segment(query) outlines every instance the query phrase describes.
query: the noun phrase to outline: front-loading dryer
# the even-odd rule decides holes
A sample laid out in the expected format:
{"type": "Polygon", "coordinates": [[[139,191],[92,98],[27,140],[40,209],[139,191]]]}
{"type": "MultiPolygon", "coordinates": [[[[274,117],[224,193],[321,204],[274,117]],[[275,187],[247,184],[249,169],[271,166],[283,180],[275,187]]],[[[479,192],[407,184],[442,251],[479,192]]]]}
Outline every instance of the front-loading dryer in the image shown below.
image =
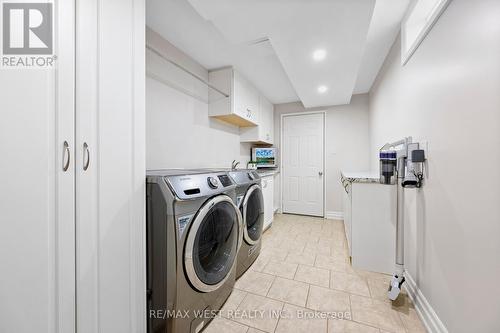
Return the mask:
{"type": "Polygon", "coordinates": [[[237,279],[250,267],[260,254],[261,246],[261,237],[263,232],[264,210],[263,196],[261,186],[261,179],[257,172],[253,170],[241,170],[234,170],[228,173],[236,184],[236,203],[243,219],[243,240],[240,250],[238,254],[236,276],[237,279]]]}
{"type": "Polygon", "coordinates": [[[234,203],[236,185],[226,172],[214,172],[182,170],[159,170],[147,172],[147,255],[148,333],[190,333],[199,331],[209,323],[215,311],[219,310],[231,293],[235,282],[237,254],[242,242],[243,235],[241,214],[234,203]]]}

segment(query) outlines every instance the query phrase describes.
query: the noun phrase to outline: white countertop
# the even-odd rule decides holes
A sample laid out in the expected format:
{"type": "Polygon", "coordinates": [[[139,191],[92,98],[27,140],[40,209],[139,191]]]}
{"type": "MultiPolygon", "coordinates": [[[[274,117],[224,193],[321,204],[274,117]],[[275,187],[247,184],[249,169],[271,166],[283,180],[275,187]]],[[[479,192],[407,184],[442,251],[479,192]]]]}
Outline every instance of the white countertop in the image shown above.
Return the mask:
{"type": "Polygon", "coordinates": [[[377,172],[371,171],[361,172],[357,172],[341,171],[342,180],[343,179],[345,179],[351,182],[359,182],[374,183],[378,183],[379,181],[380,176],[377,172]]]}
{"type": "Polygon", "coordinates": [[[258,169],[256,170],[260,177],[263,177],[272,176],[279,173],[279,169],[258,169]]]}
{"type": "Polygon", "coordinates": [[[379,179],[380,175],[376,172],[371,171],[363,172],[355,172],[341,171],[342,175],[347,178],[351,178],[356,179],[360,178],[371,179],[379,179]]]}

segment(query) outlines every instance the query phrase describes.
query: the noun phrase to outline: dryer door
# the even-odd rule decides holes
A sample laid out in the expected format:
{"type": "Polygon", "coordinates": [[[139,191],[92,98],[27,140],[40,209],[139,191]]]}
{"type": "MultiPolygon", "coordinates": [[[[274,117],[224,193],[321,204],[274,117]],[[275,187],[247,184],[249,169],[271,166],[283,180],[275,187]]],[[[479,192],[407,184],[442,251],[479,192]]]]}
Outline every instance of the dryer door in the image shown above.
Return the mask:
{"type": "Polygon", "coordinates": [[[186,273],[191,284],[200,291],[205,292],[209,292],[217,289],[227,280],[234,265],[237,254],[239,243],[241,216],[238,211],[231,198],[225,195],[219,195],[208,201],[198,212],[190,228],[187,236],[184,257],[184,261],[186,273]]]}
{"type": "Polygon", "coordinates": [[[255,184],[250,187],[247,191],[244,198],[243,203],[240,207],[244,222],[244,239],[249,245],[253,245],[257,243],[262,235],[264,218],[264,207],[262,191],[259,185],[255,184]]]}

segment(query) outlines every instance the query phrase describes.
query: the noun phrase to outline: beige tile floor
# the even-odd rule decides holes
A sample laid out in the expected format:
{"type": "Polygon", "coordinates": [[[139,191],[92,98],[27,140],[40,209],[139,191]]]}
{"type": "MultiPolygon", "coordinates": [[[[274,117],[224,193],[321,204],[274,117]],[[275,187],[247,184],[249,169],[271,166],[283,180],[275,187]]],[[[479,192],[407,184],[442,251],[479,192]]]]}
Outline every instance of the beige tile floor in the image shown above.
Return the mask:
{"type": "Polygon", "coordinates": [[[390,276],[371,272],[354,270],[349,263],[342,221],[285,214],[277,214],[271,227],[263,234],[263,246],[260,256],[248,271],[237,281],[234,291],[222,309],[222,316],[214,319],[204,331],[206,333],[252,333],[273,332],[352,333],[412,333],[426,332],[408,296],[404,292],[394,304],[385,297],[390,276]],[[248,313],[257,310],[262,311],[262,315],[251,319],[237,314],[248,313]]]}

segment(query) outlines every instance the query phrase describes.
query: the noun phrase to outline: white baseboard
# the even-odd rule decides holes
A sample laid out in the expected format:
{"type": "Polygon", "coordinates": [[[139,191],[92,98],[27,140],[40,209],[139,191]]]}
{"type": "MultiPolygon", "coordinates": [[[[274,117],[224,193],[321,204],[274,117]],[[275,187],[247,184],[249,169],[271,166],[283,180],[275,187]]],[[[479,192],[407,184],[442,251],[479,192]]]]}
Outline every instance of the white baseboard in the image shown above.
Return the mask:
{"type": "Polygon", "coordinates": [[[428,332],[435,333],[449,333],[446,327],[440,319],[421,291],[416,284],[414,280],[409,273],[405,270],[405,276],[406,282],[404,286],[410,298],[414,302],[415,306],[417,312],[428,332]]]}
{"type": "Polygon", "coordinates": [[[328,211],[327,213],[326,211],[325,218],[328,219],[342,220],[344,219],[343,214],[343,212],[333,211],[328,211]]]}

